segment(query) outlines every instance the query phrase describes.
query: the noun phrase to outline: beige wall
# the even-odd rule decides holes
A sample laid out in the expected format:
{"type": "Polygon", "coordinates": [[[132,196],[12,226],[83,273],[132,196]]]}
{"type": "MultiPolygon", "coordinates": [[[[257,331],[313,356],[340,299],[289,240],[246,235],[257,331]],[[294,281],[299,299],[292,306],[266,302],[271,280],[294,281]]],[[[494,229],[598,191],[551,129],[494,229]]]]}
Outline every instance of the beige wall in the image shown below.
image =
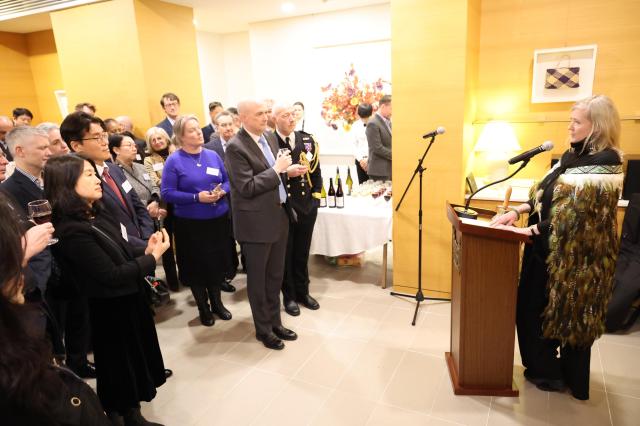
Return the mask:
{"type": "Polygon", "coordinates": [[[38,103],[38,98],[29,60],[29,51],[27,37],[23,34],[0,32],[0,94],[0,115],[5,115],[11,117],[12,110],[17,107],[26,107],[33,113],[35,122],[41,121],[40,110],[38,103]]]}
{"type": "MultiPolygon", "coordinates": [[[[425,163],[423,206],[423,288],[449,291],[451,270],[450,249],[451,228],[445,216],[445,200],[458,201],[463,197],[462,177],[465,169],[465,152],[469,151],[473,135],[472,125],[474,100],[473,91],[477,66],[477,35],[479,28],[479,12],[478,1],[459,1],[451,2],[415,0],[397,0],[392,2],[392,65],[393,87],[393,159],[394,203],[398,202],[401,194],[426,146],[420,137],[424,132],[440,126],[446,127],[447,133],[439,137],[429,153],[425,163]]],[[[417,219],[419,183],[417,177],[400,210],[394,213],[394,287],[399,290],[412,290],[417,286],[418,252],[417,219]]],[[[433,297],[442,293],[425,292],[433,297]]]]}
{"type": "MultiPolygon", "coordinates": [[[[393,87],[394,97],[394,192],[401,194],[424,147],[418,139],[421,132],[443,125],[448,129],[433,147],[426,162],[424,203],[423,286],[447,291],[450,286],[450,227],[444,217],[444,200],[459,202],[463,199],[464,176],[472,169],[480,177],[489,171],[476,158],[472,148],[486,122],[492,118],[512,121],[523,151],[548,140],[554,141],[557,155],[566,149],[567,119],[571,103],[534,104],[530,103],[533,55],[535,49],[591,44],[599,45],[593,92],[609,95],[617,105],[622,117],[622,148],[627,154],[640,155],[640,56],[640,2],[587,0],[578,2],[492,0],[452,2],[392,0],[393,87]]],[[[398,289],[414,291],[417,284],[417,184],[400,211],[394,214],[394,283],[398,289]]],[[[551,153],[537,156],[519,177],[540,178],[549,166],[551,153]]]]}

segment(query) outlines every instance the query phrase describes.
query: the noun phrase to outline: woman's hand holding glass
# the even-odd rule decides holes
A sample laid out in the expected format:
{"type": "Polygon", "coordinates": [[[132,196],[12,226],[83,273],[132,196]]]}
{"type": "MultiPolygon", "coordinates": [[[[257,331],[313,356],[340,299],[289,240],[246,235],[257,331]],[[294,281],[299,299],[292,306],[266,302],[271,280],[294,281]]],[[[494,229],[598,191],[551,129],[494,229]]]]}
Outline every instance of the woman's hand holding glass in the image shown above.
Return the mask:
{"type": "Polygon", "coordinates": [[[151,235],[148,241],[148,244],[145,250],[145,254],[152,255],[157,262],[170,246],[170,240],[166,230],[164,228],[160,231],[156,232],[151,235]]]}
{"type": "Polygon", "coordinates": [[[27,230],[24,241],[24,264],[26,264],[31,257],[39,253],[49,245],[55,229],[51,223],[42,223],[44,224],[34,226],[27,230]]]}

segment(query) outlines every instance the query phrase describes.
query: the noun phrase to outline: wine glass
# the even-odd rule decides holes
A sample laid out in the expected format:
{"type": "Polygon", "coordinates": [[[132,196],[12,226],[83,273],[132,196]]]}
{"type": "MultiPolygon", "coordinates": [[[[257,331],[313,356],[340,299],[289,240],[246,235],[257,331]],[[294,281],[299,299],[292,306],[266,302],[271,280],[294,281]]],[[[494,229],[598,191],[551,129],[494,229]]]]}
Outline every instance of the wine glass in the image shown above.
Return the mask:
{"type": "MultiPolygon", "coordinates": [[[[36,200],[32,201],[27,204],[29,218],[37,225],[46,223],[51,222],[52,210],[51,206],[48,200],[44,199],[42,200],[36,200]]],[[[49,246],[58,242],[58,238],[51,238],[48,243],[49,246]]]]}

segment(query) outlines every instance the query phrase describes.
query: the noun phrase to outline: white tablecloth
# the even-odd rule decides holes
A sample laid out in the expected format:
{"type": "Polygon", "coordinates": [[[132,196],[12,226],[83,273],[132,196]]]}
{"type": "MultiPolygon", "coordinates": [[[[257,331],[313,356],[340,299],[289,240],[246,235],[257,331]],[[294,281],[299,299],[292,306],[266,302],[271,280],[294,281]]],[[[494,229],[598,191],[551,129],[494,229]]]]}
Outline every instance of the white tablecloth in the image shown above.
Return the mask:
{"type": "Polygon", "coordinates": [[[356,254],[385,244],[390,240],[392,223],[392,208],[391,201],[387,202],[381,197],[374,199],[370,197],[345,197],[345,207],[341,209],[335,208],[319,208],[310,249],[310,253],[331,256],[336,256],[344,254],[356,254]]]}

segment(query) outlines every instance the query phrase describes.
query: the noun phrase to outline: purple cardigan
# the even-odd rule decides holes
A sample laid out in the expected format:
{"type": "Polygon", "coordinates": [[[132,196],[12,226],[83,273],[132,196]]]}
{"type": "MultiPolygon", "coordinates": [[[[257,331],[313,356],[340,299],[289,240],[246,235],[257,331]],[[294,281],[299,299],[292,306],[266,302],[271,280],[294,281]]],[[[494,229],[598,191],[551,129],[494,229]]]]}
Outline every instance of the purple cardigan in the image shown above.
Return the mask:
{"type": "Polygon", "coordinates": [[[217,184],[222,183],[221,188],[228,193],[230,189],[228,177],[222,160],[216,152],[204,148],[199,155],[189,154],[180,148],[168,157],[164,166],[161,183],[161,194],[164,201],[174,204],[174,213],[176,217],[194,219],[212,219],[227,214],[229,207],[226,195],[214,204],[205,204],[197,201],[199,192],[212,190],[217,184]],[[197,167],[198,162],[202,165],[197,167]]]}

